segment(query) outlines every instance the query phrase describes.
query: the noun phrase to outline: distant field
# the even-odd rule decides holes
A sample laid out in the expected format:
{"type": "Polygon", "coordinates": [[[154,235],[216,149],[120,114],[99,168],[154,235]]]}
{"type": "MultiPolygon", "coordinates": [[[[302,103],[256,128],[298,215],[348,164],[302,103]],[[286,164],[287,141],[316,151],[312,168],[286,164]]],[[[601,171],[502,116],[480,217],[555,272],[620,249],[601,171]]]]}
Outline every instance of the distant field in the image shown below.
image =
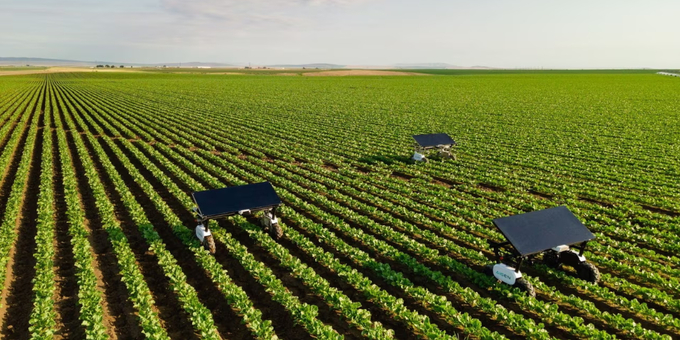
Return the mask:
{"type": "Polygon", "coordinates": [[[141,70],[157,73],[183,73],[206,74],[239,74],[262,75],[274,75],[282,73],[290,73],[299,74],[311,72],[319,72],[324,70],[314,69],[254,69],[232,68],[211,68],[207,69],[203,68],[174,68],[141,68],[141,70]]]}
{"type": "MultiPolygon", "coordinates": [[[[389,70],[375,70],[379,72],[400,72],[417,73],[435,75],[500,75],[523,74],[626,74],[653,74],[661,70],[621,70],[617,69],[613,70],[516,70],[494,69],[393,69],[389,70]]],[[[171,68],[138,68],[138,70],[157,73],[182,73],[205,74],[239,74],[262,75],[277,75],[281,74],[292,75],[302,75],[306,73],[337,72],[347,71],[343,69],[255,69],[229,68],[212,68],[208,69],[192,68],[171,68]]],[[[678,72],[671,70],[663,70],[670,72],[678,72]]]]}
{"type": "Polygon", "coordinates": [[[81,72],[0,77],[0,285],[2,289],[1,338],[112,339],[577,339],[680,339],[680,95],[678,79],[643,71],[491,71],[447,70],[444,74],[467,76],[339,77],[261,77],[250,74],[231,76],[130,72],[81,72]],[[538,262],[522,270],[537,291],[535,299],[484,274],[484,267],[495,260],[489,242],[505,240],[492,224],[492,219],[566,204],[596,236],[584,254],[603,274],[599,285],[580,280],[571,267],[559,271],[538,262]],[[234,217],[212,224],[218,252],[211,256],[195,239],[191,192],[270,180],[284,203],[278,213],[285,235],[277,242],[261,229],[255,217],[234,217]],[[413,134],[448,132],[456,141],[458,159],[411,165],[413,134]]]}
{"type": "Polygon", "coordinates": [[[23,71],[42,70],[47,69],[47,67],[40,67],[36,66],[36,67],[31,66],[27,67],[7,66],[0,66],[0,72],[4,72],[23,71]]]}
{"type": "Polygon", "coordinates": [[[413,70],[401,69],[397,69],[397,71],[404,71],[437,75],[500,75],[523,74],[543,74],[547,75],[552,74],[631,74],[653,74],[661,70],[644,70],[640,69],[628,70],[615,69],[609,70],[519,70],[497,69],[417,69],[413,70]]]}

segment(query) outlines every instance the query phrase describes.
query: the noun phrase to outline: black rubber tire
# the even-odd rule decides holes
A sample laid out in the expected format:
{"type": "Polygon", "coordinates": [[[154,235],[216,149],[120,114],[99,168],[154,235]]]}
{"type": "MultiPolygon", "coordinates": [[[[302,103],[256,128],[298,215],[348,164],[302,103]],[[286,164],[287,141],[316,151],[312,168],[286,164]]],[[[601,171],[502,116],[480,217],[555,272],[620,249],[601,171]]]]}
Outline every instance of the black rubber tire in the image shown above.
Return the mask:
{"type": "Polygon", "coordinates": [[[489,276],[494,277],[493,270],[494,265],[493,264],[489,264],[484,267],[484,274],[489,276]]]}
{"type": "Polygon", "coordinates": [[[543,263],[547,266],[551,267],[552,268],[559,269],[561,265],[559,255],[560,254],[556,252],[551,250],[550,251],[546,251],[543,255],[543,263]]]}
{"type": "Polygon", "coordinates": [[[266,217],[262,216],[260,219],[260,223],[262,227],[265,232],[269,232],[270,230],[268,229],[270,229],[268,225],[266,217]]]}
{"type": "Polygon", "coordinates": [[[598,283],[600,279],[600,273],[597,267],[596,267],[591,263],[587,262],[583,262],[575,268],[577,272],[579,278],[592,283],[598,283]]]}
{"type": "Polygon", "coordinates": [[[215,254],[216,250],[214,239],[211,234],[210,236],[205,236],[204,239],[203,244],[204,248],[210,252],[210,254],[215,254]]]}
{"type": "Polygon", "coordinates": [[[278,223],[274,223],[270,229],[269,231],[271,236],[274,240],[280,240],[283,235],[283,231],[281,227],[278,223]]]}
{"type": "Polygon", "coordinates": [[[528,281],[523,278],[520,278],[515,281],[514,287],[519,288],[520,290],[525,292],[528,296],[535,297],[536,295],[535,290],[532,284],[528,281]]]}

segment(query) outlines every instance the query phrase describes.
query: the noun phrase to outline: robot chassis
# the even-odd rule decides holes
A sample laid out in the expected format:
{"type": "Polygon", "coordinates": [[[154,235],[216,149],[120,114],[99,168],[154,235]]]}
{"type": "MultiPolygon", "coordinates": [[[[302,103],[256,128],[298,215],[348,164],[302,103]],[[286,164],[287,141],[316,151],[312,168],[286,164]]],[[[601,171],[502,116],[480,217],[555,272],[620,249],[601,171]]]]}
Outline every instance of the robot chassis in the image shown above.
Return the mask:
{"type": "MultiPolygon", "coordinates": [[[[216,246],[211,232],[209,228],[208,222],[210,219],[200,214],[196,208],[193,208],[197,225],[195,231],[196,236],[199,240],[204,248],[212,254],[216,253],[216,246]]],[[[283,231],[276,216],[276,207],[263,210],[259,220],[259,221],[264,231],[269,233],[273,239],[278,240],[283,236],[283,231]]],[[[249,216],[255,213],[249,210],[242,210],[237,213],[242,216],[249,216]]]]}
{"type": "Polygon", "coordinates": [[[259,222],[263,229],[270,234],[273,239],[278,240],[283,236],[283,231],[276,216],[276,210],[282,202],[269,182],[250,184],[191,193],[196,205],[193,209],[197,225],[195,229],[196,236],[206,250],[213,254],[216,252],[214,240],[208,224],[209,220],[238,215],[245,216],[251,216],[261,212],[259,222]]]}
{"type": "Polygon", "coordinates": [[[543,264],[555,269],[562,269],[565,265],[574,268],[578,277],[590,283],[598,283],[600,278],[599,270],[591,263],[586,260],[584,253],[588,242],[596,237],[564,206],[551,208],[493,220],[494,224],[509,241],[503,242],[489,242],[494,251],[498,263],[485,266],[485,274],[495,278],[504,283],[518,288],[531,296],[535,296],[535,291],[531,283],[524,278],[520,270],[524,263],[531,265],[539,261],[539,256],[543,264]]]}
{"type": "Polygon", "coordinates": [[[415,140],[414,149],[414,153],[411,159],[414,162],[428,162],[429,160],[428,156],[432,151],[436,151],[439,158],[442,159],[452,159],[456,160],[456,156],[452,152],[452,146],[456,144],[454,140],[446,133],[439,133],[435,134],[431,134],[415,135],[411,137],[415,140]]]}

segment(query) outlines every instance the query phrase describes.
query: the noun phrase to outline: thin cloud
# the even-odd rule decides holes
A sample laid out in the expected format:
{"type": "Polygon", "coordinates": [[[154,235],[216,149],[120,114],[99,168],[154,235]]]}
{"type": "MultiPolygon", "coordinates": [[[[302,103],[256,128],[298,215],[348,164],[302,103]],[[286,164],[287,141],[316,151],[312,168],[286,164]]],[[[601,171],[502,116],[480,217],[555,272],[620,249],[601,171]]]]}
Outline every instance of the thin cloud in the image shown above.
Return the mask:
{"type": "Polygon", "coordinates": [[[193,20],[207,20],[225,25],[260,25],[286,27],[299,26],[309,22],[309,11],[331,9],[335,7],[344,7],[369,1],[370,0],[254,0],[248,1],[228,0],[224,1],[216,0],[201,0],[195,1],[173,0],[161,0],[161,6],[170,13],[178,17],[193,20]]]}

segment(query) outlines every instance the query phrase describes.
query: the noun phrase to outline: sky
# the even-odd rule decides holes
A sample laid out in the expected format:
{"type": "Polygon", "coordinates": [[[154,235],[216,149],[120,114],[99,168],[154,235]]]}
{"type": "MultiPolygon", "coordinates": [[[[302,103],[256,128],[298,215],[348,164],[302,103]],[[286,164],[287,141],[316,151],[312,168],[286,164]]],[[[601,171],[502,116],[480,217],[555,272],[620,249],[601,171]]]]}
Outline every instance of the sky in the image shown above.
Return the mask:
{"type": "Polygon", "coordinates": [[[578,0],[564,1],[542,0],[431,0],[409,1],[369,0],[115,0],[0,0],[0,57],[29,57],[138,63],[210,62],[231,63],[250,63],[256,65],[322,63],[349,65],[392,65],[402,63],[445,63],[461,66],[482,66],[510,68],[680,68],[680,0],[578,0]]]}

